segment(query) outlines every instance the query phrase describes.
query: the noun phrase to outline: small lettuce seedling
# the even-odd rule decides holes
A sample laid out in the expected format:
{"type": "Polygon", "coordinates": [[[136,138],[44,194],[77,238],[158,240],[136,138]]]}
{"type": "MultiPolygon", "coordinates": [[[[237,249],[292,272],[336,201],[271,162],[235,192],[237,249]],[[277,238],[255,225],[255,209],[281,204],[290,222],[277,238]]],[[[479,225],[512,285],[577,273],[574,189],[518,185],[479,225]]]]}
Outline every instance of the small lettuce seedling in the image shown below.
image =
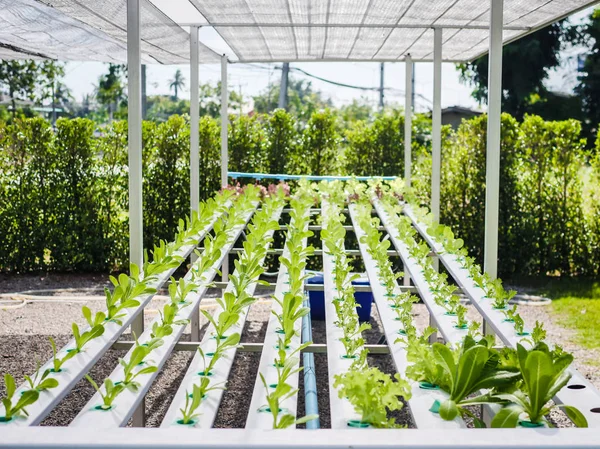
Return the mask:
{"type": "Polygon", "coordinates": [[[92,318],[92,311],[86,306],[82,306],[82,312],[91,329],[92,328],[99,325],[103,325],[106,318],[106,314],[101,311],[97,312],[92,318]]]}
{"type": "Polygon", "coordinates": [[[239,313],[231,313],[224,310],[219,313],[219,315],[215,320],[215,317],[205,310],[200,310],[205,317],[212,325],[214,329],[215,337],[218,340],[226,338],[226,332],[239,321],[240,315],[239,313]]]}
{"type": "Polygon", "coordinates": [[[171,277],[171,281],[169,285],[168,289],[172,304],[178,307],[183,305],[187,305],[190,303],[185,301],[188,294],[197,290],[199,286],[193,282],[189,281],[184,278],[180,278],[178,281],[171,277]]]}
{"type": "Polygon", "coordinates": [[[179,409],[183,417],[177,422],[184,425],[194,424],[196,418],[201,415],[195,412],[201,404],[204,396],[199,386],[194,383],[193,389],[191,394],[186,391],[185,402],[184,408],[179,409]]]}
{"type": "Polygon", "coordinates": [[[0,422],[6,422],[10,421],[15,417],[23,415],[28,416],[28,414],[25,408],[26,407],[36,402],[39,397],[39,392],[34,389],[25,391],[19,398],[17,402],[13,405],[12,401],[16,391],[16,385],[13,376],[7,373],[4,376],[4,380],[6,391],[6,397],[1,400],[5,408],[4,415],[0,417],[0,422]]]}
{"type": "Polygon", "coordinates": [[[36,364],[36,370],[34,376],[32,377],[25,375],[24,377],[31,389],[40,392],[48,389],[55,388],[59,385],[58,381],[53,378],[48,378],[52,370],[47,369],[42,373],[40,373],[40,364],[38,361],[36,364]]]}
{"type": "Polygon", "coordinates": [[[159,367],[153,366],[146,366],[134,372],[135,369],[141,364],[151,351],[161,346],[164,342],[160,339],[153,339],[148,342],[147,346],[139,345],[136,340],[136,345],[129,360],[119,359],[119,362],[123,368],[124,372],[124,377],[122,384],[131,391],[136,391],[139,387],[139,383],[134,380],[139,376],[153,373],[157,371],[159,367]]]}
{"type": "Polygon", "coordinates": [[[98,406],[99,409],[106,411],[111,409],[114,401],[118,396],[126,387],[123,383],[119,383],[115,384],[111,380],[107,378],[103,383],[105,392],[103,393],[101,389],[95,381],[86,373],[85,377],[102,398],[102,405],[98,406]]]}
{"type": "Polygon", "coordinates": [[[90,329],[81,334],[78,326],[76,323],[72,323],[73,334],[75,341],[75,352],[81,352],[84,346],[90,341],[94,339],[103,335],[105,329],[103,325],[96,325],[90,329]]]}
{"type": "Polygon", "coordinates": [[[288,383],[278,383],[274,389],[270,389],[262,373],[259,373],[262,382],[267,393],[266,397],[267,405],[266,411],[271,413],[273,417],[273,429],[282,429],[287,428],[293,425],[301,424],[318,418],[318,415],[308,415],[302,418],[296,419],[294,415],[289,413],[281,414],[285,411],[281,407],[282,402],[296,394],[298,390],[294,390],[288,383]]]}
{"type": "Polygon", "coordinates": [[[57,350],[55,342],[53,338],[49,336],[49,340],[53,351],[53,368],[50,370],[55,373],[61,372],[62,368],[61,368],[64,363],[72,358],[77,355],[77,351],[71,351],[67,352],[63,358],[57,358],[57,350]]]}

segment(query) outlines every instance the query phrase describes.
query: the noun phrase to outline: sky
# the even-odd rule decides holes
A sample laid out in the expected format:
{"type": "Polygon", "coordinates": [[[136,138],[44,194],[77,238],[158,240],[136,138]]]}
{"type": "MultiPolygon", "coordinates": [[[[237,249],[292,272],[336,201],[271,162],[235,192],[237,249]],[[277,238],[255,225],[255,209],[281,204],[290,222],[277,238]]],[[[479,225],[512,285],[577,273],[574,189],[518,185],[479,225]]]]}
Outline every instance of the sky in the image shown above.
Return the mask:
{"type": "MultiPolygon", "coordinates": [[[[312,62],[308,63],[292,63],[291,68],[296,67],[317,76],[341,83],[370,87],[379,87],[380,68],[379,63],[350,62],[346,63],[312,62]]],[[[247,98],[257,94],[265,89],[270,82],[279,82],[282,72],[276,68],[281,64],[262,64],[230,64],[228,71],[228,82],[230,89],[234,89],[247,98]]],[[[445,62],[442,66],[442,107],[461,106],[485,111],[486,106],[478,104],[471,96],[472,87],[460,81],[460,75],[454,64],[445,62]]],[[[78,102],[86,95],[92,92],[100,75],[107,72],[107,64],[92,62],[68,62],[66,68],[65,82],[78,102]]],[[[574,48],[564,51],[561,56],[562,62],[561,67],[550,72],[546,84],[551,90],[569,93],[575,87],[577,79],[576,68],[576,57],[583,49],[574,48]]],[[[292,72],[292,76],[309,80],[315,89],[321,91],[326,98],[330,98],[336,106],[350,103],[355,99],[366,98],[375,106],[378,101],[378,93],[336,86],[292,72]]],[[[172,94],[169,88],[170,81],[178,68],[182,71],[185,79],[189,81],[189,65],[148,65],[147,70],[147,95],[159,94],[163,95],[172,94]]],[[[431,108],[433,85],[432,63],[420,62],[415,64],[415,75],[416,111],[424,111],[431,108]]],[[[394,89],[386,92],[385,104],[404,103],[405,72],[404,63],[386,63],[384,69],[384,86],[394,89]]],[[[231,50],[212,28],[206,27],[200,29],[200,41],[217,52],[232,55],[231,50]]],[[[220,80],[220,65],[216,64],[200,65],[200,82],[215,84],[220,80]]],[[[571,23],[580,23],[590,15],[593,7],[571,16],[571,23]]],[[[180,96],[189,99],[189,82],[180,96]]]]}

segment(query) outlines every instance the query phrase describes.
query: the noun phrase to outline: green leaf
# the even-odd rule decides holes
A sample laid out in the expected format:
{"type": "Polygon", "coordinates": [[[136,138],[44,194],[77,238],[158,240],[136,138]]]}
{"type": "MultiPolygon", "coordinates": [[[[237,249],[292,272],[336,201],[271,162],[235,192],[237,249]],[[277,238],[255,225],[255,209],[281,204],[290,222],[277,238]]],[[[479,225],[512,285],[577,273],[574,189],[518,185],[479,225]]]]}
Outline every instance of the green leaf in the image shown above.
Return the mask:
{"type": "Polygon", "coordinates": [[[491,422],[491,428],[513,428],[517,427],[519,420],[520,415],[523,413],[523,409],[517,406],[509,406],[501,409],[494,417],[491,422]]]}
{"type": "Polygon", "coordinates": [[[588,428],[588,423],[586,417],[576,408],[572,406],[566,405],[559,405],[558,407],[564,410],[564,411],[577,427],[584,428],[588,428]]]}
{"type": "Polygon", "coordinates": [[[459,414],[459,409],[456,403],[452,399],[447,399],[440,404],[439,413],[440,417],[441,417],[445,420],[450,421],[455,419],[459,414]]]}
{"type": "Polygon", "coordinates": [[[6,390],[6,395],[8,399],[12,398],[16,390],[16,385],[13,376],[5,372],[4,379],[6,390]]]}

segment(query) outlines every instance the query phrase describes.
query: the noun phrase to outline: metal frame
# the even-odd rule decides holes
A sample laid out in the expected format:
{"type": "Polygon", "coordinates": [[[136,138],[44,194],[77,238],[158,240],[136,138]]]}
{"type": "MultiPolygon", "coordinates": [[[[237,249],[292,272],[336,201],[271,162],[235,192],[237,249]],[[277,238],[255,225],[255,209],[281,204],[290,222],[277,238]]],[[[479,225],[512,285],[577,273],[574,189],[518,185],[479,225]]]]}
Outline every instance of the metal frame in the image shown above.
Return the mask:
{"type": "Polygon", "coordinates": [[[490,0],[491,5],[489,65],[488,78],[488,111],[487,134],[485,221],[484,262],[484,270],[493,278],[497,278],[498,235],[500,164],[501,124],[502,85],[502,60],[503,8],[504,0],[490,0]]]}
{"type": "Polygon", "coordinates": [[[441,78],[442,74],[442,38],[443,30],[439,28],[434,30],[434,52],[433,75],[433,100],[432,123],[432,160],[431,183],[431,211],[434,217],[434,220],[439,221],[440,203],[440,188],[441,166],[441,92],[442,82],[441,78]]]}
{"type": "Polygon", "coordinates": [[[411,183],[412,161],[412,116],[413,112],[412,95],[413,92],[412,79],[414,68],[414,64],[409,53],[405,58],[405,108],[404,112],[405,116],[404,127],[404,155],[405,167],[404,174],[406,187],[410,189],[411,183]]]}
{"type": "Polygon", "coordinates": [[[199,188],[199,119],[200,121],[199,112],[199,26],[192,26],[190,29],[190,204],[191,212],[197,211],[200,199],[199,188]]]}

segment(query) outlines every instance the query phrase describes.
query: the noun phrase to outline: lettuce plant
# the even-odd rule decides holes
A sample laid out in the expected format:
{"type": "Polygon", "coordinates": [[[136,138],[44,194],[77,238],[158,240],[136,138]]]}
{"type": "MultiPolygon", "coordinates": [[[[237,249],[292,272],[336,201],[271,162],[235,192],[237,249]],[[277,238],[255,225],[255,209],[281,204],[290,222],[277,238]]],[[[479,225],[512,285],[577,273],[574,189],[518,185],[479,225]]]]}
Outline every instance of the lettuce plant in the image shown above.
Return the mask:
{"type": "Polygon", "coordinates": [[[388,411],[400,410],[404,404],[399,398],[409,399],[411,395],[410,385],[396,373],[393,378],[389,374],[385,374],[375,367],[370,368],[365,364],[360,364],[353,363],[351,369],[340,375],[335,376],[334,387],[338,389],[339,398],[347,398],[353,406],[355,411],[361,416],[360,424],[366,424],[378,428],[398,427],[394,418],[388,418],[388,411]]]}
{"type": "Polygon", "coordinates": [[[111,276],[109,277],[115,288],[113,292],[105,288],[107,315],[106,319],[115,322],[122,326],[121,318],[126,315],[121,312],[125,309],[139,306],[141,304],[135,298],[141,295],[154,294],[157,290],[148,286],[149,278],[146,278],[142,281],[139,280],[140,270],[135,264],[131,264],[130,268],[131,276],[122,273],[118,278],[111,276]]]}
{"type": "Polygon", "coordinates": [[[94,339],[103,335],[105,329],[104,326],[99,324],[84,332],[80,333],[79,327],[76,323],[72,323],[72,328],[73,334],[75,341],[75,352],[81,352],[84,346],[90,341],[94,339]]]}
{"type": "Polygon", "coordinates": [[[24,377],[29,385],[30,389],[35,390],[39,392],[52,388],[56,388],[59,384],[57,380],[53,378],[48,378],[52,370],[46,369],[42,374],[40,371],[40,365],[38,361],[35,373],[33,377],[25,375],[24,377]]]}
{"type": "Polygon", "coordinates": [[[177,268],[184,260],[180,255],[171,254],[172,248],[168,246],[164,240],[160,240],[159,245],[154,247],[152,254],[153,258],[152,262],[149,262],[149,257],[147,251],[144,252],[144,261],[143,272],[145,276],[157,276],[165,271],[177,268]]]}
{"type": "Polygon", "coordinates": [[[507,393],[499,394],[498,397],[509,402],[492,420],[491,427],[516,427],[520,422],[534,426],[549,425],[545,417],[555,408],[561,408],[578,427],[587,427],[588,423],[585,417],[577,408],[567,405],[547,405],[550,401],[568,382],[572,375],[567,370],[573,359],[572,354],[563,353],[556,358],[544,343],[529,351],[519,344],[517,346],[518,365],[523,381],[522,389],[507,393]]]}
{"type": "Polygon", "coordinates": [[[135,379],[139,376],[156,372],[159,369],[155,366],[146,366],[136,371],[137,368],[142,365],[149,353],[163,344],[162,339],[153,339],[148,342],[147,345],[143,345],[136,343],[129,360],[119,359],[119,362],[123,368],[124,372],[124,377],[122,384],[128,389],[132,391],[137,391],[139,384],[135,379]]]}
{"type": "Polygon", "coordinates": [[[465,406],[501,402],[500,398],[494,394],[494,390],[503,390],[515,384],[520,379],[520,372],[513,370],[505,369],[500,363],[498,352],[491,347],[490,341],[484,339],[479,342],[468,336],[464,340],[462,346],[454,352],[446,346],[439,343],[433,343],[433,349],[436,361],[443,368],[444,376],[439,382],[439,386],[449,394],[449,398],[440,403],[439,411],[440,417],[446,420],[452,420],[459,416],[470,416],[475,419],[477,426],[485,426],[465,406]],[[493,391],[474,396],[479,390],[491,390],[493,391]]]}
{"type": "Polygon", "coordinates": [[[282,402],[296,394],[298,390],[294,390],[289,384],[280,382],[276,386],[274,389],[270,389],[262,373],[259,373],[262,382],[266,392],[267,407],[262,410],[272,413],[273,419],[273,429],[283,429],[295,425],[305,423],[311,420],[318,418],[318,415],[308,415],[302,418],[296,419],[294,415],[289,413],[284,414],[285,410],[281,406],[282,402]]]}
{"type": "Polygon", "coordinates": [[[98,393],[101,397],[102,401],[102,405],[98,406],[99,409],[107,411],[111,409],[114,401],[118,396],[126,387],[124,383],[118,383],[114,384],[109,378],[105,379],[104,384],[103,383],[105,392],[102,392],[102,390],[97,384],[90,376],[86,374],[86,378],[88,381],[98,393]]]}
{"type": "Polygon", "coordinates": [[[49,340],[52,348],[53,354],[53,368],[50,370],[55,373],[61,372],[63,364],[72,358],[77,355],[77,351],[70,351],[65,353],[64,357],[60,358],[57,357],[57,350],[55,342],[53,338],[49,336],[49,340]]]}
{"type": "Polygon", "coordinates": [[[4,376],[4,380],[6,391],[6,397],[2,399],[2,403],[4,406],[4,416],[0,416],[0,422],[6,422],[10,421],[15,417],[23,415],[28,416],[28,414],[25,408],[26,407],[36,402],[39,397],[39,391],[35,389],[27,390],[20,396],[14,406],[12,401],[16,391],[16,385],[13,376],[7,373],[4,376]]]}
{"type": "Polygon", "coordinates": [[[204,396],[201,390],[199,385],[194,384],[193,389],[191,394],[186,391],[185,402],[184,407],[180,409],[182,418],[177,422],[184,425],[195,424],[195,420],[200,414],[195,412],[200,406],[204,396]]]}
{"type": "Polygon", "coordinates": [[[97,312],[96,314],[92,316],[92,311],[86,306],[82,306],[82,312],[84,316],[91,329],[92,328],[99,325],[103,325],[106,319],[106,314],[101,311],[97,312]]]}

